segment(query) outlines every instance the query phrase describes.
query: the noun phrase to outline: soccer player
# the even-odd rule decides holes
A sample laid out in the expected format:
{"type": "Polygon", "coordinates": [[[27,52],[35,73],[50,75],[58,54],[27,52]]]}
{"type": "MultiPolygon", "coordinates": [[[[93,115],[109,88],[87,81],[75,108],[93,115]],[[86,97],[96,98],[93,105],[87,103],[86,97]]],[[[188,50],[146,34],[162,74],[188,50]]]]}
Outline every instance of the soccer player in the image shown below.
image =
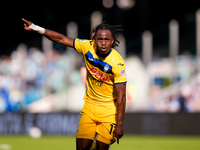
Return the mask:
{"type": "Polygon", "coordinates": [[[114,143],[116,138],[119,145],[119,139],[124,135],[123,126],[123,122],[125,110],[126,98],[126,83],[127,81],[126,76],[125,65],[124,61],[118,52],[113,48],[119,44],[116,34],[115,36],[115,31],[118,31],[117,26],[113,26],[109,25],[103,23],[99,25],[92,31],[94,34],[92,40],[85,40],[76,38],[74,39],[65,36],[59,33],[43,28],[39,26],[35,25],[29,21],[22,19],[25,23],[24,24],[24,29],[30,31],[35,31],[45,36],[51,40],[55,42],[63,44],[67,46],[72,47],[84,56],[84,59],[87,70],[87,89],[84,96],[85,103],[81,112],[81,116],[78,129],[76,136],[76,145],[77,150],[88,150],[90,147],[96,135],[96,137],[98,150],[108,150],[110,144],[114,143]]]}

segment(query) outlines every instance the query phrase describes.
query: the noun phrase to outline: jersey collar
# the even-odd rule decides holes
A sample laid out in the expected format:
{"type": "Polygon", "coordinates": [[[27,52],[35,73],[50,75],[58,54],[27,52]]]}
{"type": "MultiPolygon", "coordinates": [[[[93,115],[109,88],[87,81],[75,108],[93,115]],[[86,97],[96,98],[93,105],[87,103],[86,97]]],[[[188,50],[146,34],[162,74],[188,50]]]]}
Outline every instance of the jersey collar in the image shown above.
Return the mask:
{"type": "Polygon", "coordinates": [[[97,54],[98,57],[105,58],[112,52],[112,47],[109,52],[104,56],[106,57],[102,57],[97,54]]]}

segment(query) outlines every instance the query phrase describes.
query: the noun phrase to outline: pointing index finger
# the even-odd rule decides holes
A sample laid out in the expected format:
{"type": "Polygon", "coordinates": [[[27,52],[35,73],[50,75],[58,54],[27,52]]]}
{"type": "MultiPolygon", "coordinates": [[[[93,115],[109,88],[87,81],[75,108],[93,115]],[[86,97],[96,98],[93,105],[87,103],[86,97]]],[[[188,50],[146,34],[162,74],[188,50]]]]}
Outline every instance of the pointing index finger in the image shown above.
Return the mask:
{"type": "Polygon", "coordinates": [[[21,19],[25,22],[26,22],[28,21],[23,18],[21,19]]]}
{"type": "Polygon", "coordinates": [[[23,18],[21,19],[29,25],[33,24],[31,22],[26,20],[23,18]]]}
{"type": "Polygon", "coordinates": [[[119,144],[119,135],[117,135],[117,144],[119,144]]]}

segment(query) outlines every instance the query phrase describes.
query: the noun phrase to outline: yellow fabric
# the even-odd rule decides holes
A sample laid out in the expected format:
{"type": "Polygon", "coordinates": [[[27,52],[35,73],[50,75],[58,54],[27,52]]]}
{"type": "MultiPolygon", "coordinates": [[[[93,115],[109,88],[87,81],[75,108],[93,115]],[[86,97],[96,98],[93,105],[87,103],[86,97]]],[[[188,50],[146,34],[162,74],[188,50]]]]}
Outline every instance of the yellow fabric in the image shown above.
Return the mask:
{"type": "Polygon", "coordinates": [[[85,102],[84,106],[81,112],[81,118],[79,122],[79,127],[76,136],[76,138],[81,138],[94,140],[96,134],[97,138],[97,142],[98,141],[108,144],[111,144],[111,141],[113,137],[113,131],[115,127],[116,124],[115,119],[116,115],[116,111],[113,111],[111,107],[99,106],[86,102],[85,102]]]}
{"type": "Polygon", "coordinates": [[[87,88],[86,92],[84,96],[84,100],[87,102],[94,103],[92,104],[107,106],[111,106],[115,107],[114,102],[117,98],[117,96],[116,92],[114,88],[114,84],[116,84],[121,83],[126,84],[127,80],[126,78],[125,65],[124,61],[120,54],[114,49],[112,48],[108,56],[104,58],[100,57],[96,54],[95,45],[93,41],[92,40],[88,40],[74,39],[74,48],[80,53],[84,56],[84,59],[87,71],[87,88]]]}

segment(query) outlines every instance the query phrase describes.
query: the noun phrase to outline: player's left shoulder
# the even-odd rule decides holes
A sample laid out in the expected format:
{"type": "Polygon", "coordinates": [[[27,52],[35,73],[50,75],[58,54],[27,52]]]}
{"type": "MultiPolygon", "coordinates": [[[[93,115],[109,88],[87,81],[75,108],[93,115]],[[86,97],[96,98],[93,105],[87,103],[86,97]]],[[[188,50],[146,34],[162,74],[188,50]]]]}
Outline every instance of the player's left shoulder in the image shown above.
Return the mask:
{"type": "Polygon", "coordinates": [[[121,65],[121,67],[125,66],[125,63],[122,57],[118,51],[114,49],[112,51],[113,54],[112,55],[114,61],[112,62],[114,63],[113,66],[120,67],[121,65]]]}

